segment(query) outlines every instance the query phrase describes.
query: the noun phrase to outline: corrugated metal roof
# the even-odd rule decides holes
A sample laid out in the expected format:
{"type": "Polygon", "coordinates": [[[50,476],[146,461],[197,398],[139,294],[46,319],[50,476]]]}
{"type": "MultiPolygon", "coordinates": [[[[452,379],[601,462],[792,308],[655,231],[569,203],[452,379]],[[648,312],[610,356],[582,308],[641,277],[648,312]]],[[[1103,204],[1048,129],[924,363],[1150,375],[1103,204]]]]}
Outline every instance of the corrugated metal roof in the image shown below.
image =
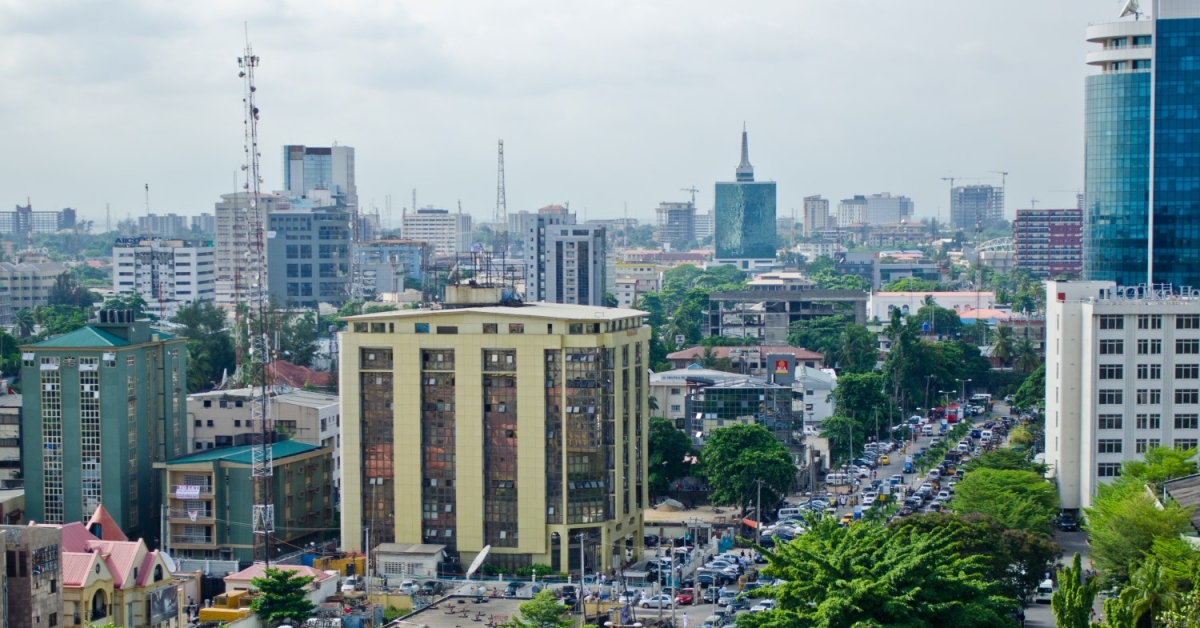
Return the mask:
{"type": "Polygon", "coordinates": [[[31,345],[35,347],[53,347],[76,348],[129,346],[129,341],[104,331],[88,326],[31,345]]]}
{"type": "Polygon", "coordinates": [[[337,395],[313,391],[301,390],[296,390],[280,395],[274,398],[274,402],[319,409],[338,404],[340,399],[337,395]]]}
{"type": "MultiPolygon", "coordinates": [[[[222,460],[238,464],[251,464],[253,444],[245,446],[233,447],[208,450],[168,461],[166,465],[190,464],[222,460]]],[[[272,444],[272,455],[275,460],[297,455],[320,449],[318,446],[292,441],[283,441],[272,444]]]]}

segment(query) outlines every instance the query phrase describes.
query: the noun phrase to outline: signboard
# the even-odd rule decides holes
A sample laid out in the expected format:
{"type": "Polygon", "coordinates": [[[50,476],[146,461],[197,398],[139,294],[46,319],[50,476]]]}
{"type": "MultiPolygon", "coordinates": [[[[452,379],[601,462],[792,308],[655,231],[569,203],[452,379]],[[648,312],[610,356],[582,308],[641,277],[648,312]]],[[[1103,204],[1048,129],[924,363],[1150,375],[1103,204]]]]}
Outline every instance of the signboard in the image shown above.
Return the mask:
{"type": "Polygon", "coordinates": [[[789,365],[787,360],[775,360],[775,374],[788,374],[790,370],[789,365]]]}
{"type": "Polygon", "coordinates": [[[202,487],[198,486],[184,485],[177,485],[175,492],[175,499],[199,499],[202,487]]]}
{"type": "Polygon", "coordinates": [[[777,353],[766,355],[767,362],[771,367],[769,374],[773,383],[785,386],[790,386],[795,382],[795,377],[794,373],[796,362],[795,356],[791,354],[777,353]]]}
{"type": "Polygon", "coordinates": [[[147,614],[149,618],[148,625],[155,625],[175,618],[179,615],[178,592],[178,586],[173,585],[149,592],[147,603],[147,614]]]}

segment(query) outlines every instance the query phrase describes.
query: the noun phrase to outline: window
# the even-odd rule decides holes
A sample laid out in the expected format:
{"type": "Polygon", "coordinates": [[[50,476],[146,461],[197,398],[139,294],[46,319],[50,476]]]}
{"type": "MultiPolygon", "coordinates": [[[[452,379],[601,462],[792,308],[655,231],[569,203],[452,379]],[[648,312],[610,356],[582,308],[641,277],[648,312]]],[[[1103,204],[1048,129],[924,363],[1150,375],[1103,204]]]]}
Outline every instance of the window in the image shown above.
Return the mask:
{"type": "Polygon", "coordinates": [[[1177,339],[1175,342],[1175,350],[1176,354],[1200,354],[1200,339],[1177,339]]]}
{"type": "Polygon", "coordinates": [[[1108,339],[1106,340],[1101,340],[1099,344],[1099,353],[1103,355],[1116,355],[1123,354],[1123,340],[1117,339],[1108,339]]]}
{"type": "Polygon", "coordinates": [[[1098,416],[1098,429],[1112,429],[1114,430],[1123,428],[1123,415],[1117,414],[1102,414],[1098,416]]]}
{"type": "Polygon", "coordinates": [[[1100,477],[1118,477],[1120,474],[1120,463],[1098,463],[1097,474],[1100,477]]]}
{"type": "Polygon", "coordinates": [[[1174,425],[1175,429],[1200,429],[1200,415],[1196,414],[1176,414],[1174,417],[1174,425]]]}
{"type": "Polygon", "coordinates": [[[58,624],[58,615],[56,612],[49,614],[48,622],[48,626],[52,627],[56,627],[58,624]]]}
{"type": "Polygon", "coordinates": [[[1137,367],[1137,378],[1141,380],[1157,380],[1161,379],[1162,364],[1139,364],[1137,367]]]}
{"type": "Polygon", "coordinates": [[[483,323],[483,334],[498,334],[498,324],[494,323],[483,323]]]}
{"type": "Polygon", "coordinates": [[[241,427],[241,420],[234,419],[234,427],[241,427]]]}
{"type": "Polygon", "coordinates": [[[1137,429],[1161,429],[1161,415],[1157,414],[1138,414],[1136,417],[1135,425],[1137,429]]]}
{"type": "Polygon", "coordinates": [[[681,410],[681,405],[677,404],[674,404],[670,406],[670,410],[673,412],[680,412],[681,410]]]}
{"type": "Polygon", "coordinates": [[[1137,320],[1137,329],[1162,329],[1162,315],[1138,315],[1137,320]]]}
{"type": "Polygon", "coordinates": [[[206,421],[206,426],[209,427],[214,427],[214,421],[211,419],[210,419],[206,421]]]}
{"type": "Polygon", "coordinates": [[[1177,315],[1175,319],[1176,325],[1175,324],[1176,329],[1200,329],[1200,314],[1191,314],[1187,315],[1177,315]]]}
{"type": "Polygon", "coordinates": [[[1136,403],[1142,405],[1152,405],[1161,404],[1161,389],[1138,389],[1136,392],[1136,403]]]}
{"type": "Polygon", "coordinates": [[[1099,390],[1099,404],[1115,405],[1116,404],[1123,404],[1123,391],[1119,390],[1099,390]]]}
{"type": "Polygon", "coordinates": [[[1119,439],[1102,439],[1098,441],[1098,453],[1122,453],[1122,449],[1123,441],[1119,439]]]}
{"type": "Polygon", "coordinates": [[[1140,355],[1158,355],[1162,353],[1162,339],[1140,339],[1136,342],[1138,343],[1137,353],[1140,355]]]}
{"type": "Polygon", "coordinates": [[[194,422],[194,427],[202,427],[202,420],[198,419],[197,418],[194,422]]]}
{"type": "Polygon", "coordinates": [[[429,334],[429,323],[414,323],[414,329],[415,333],[422,334],[429,334]]]}
{"type": "Polygon", "coordinates": [[[1102,315],[1099,317],[1100,329],[1105,330],[1116,330],[1123,329],[1124,315],[1102,315]]]}
{"type": "Polygon", "coordinates": [[[1200,364],[1179,364],[1175,366],[1175,375],[1176,379],[1200,379],[1200,364]]]}
{"type": "Polygon", "coordinates": [[[1123,379],[1123,365],[1119,364],[1113,364],[1111,365],[1100,365],[1099,370],[1099,379],[1104,380],[1114,380],[1123,379]]]}
{"type": "Polygon", "coordinates": [[[508,333],[513,334],[524,334],[524,325],[521,323],[510,323],[508,333]]]}
{"type": "Polygon", "coordinates": [[[1148,443],[1148,439],[1135,439],[1135,453],[1140,454],[1146,453],[1149,449],[1148,443]]]}
{"type": "Polygon", "coordinates": [[[1188,439],[1175,439],[1173,443],[1175,450],[1185,450],[1197,448],[1198,443],[1198,439],[1192,438],[1188,439]]]}
{"type": "Polygon", "coordinates": [[[436,330],[438,334],[458,334],[458,326],[437,326],[436,330]]]}
{"type": "Polygon", "coordinates": [[[1195,404],[1200,403],[1200,390],[1196,389],[1180,389],[1175,391],[1174,396],[1174,400],[1176,404],[1195,404]]]}

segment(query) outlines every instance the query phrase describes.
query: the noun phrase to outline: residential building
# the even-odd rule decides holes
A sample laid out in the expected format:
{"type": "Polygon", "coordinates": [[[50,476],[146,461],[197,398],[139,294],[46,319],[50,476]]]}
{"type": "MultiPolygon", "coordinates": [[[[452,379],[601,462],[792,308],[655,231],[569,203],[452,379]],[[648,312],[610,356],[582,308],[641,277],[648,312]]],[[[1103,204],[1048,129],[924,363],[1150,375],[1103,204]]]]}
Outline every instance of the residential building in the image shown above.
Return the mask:
{"type": "Polygon", "coordinates": [[[650,292],[659,292],[662,288],[662,273],[670,267],[661,264],[641,262],[615,262],[611,273],[616,276],[614,295],[617,300],[617,307],[628,308],[635,308],[640,295],[650,292]]]}
{"type": "Polygon", "coordinates": [[[635,308],[642,293],[644,292],[639,289],[639,281],[631,277],[618,277],[615,281],[615,290],[613,294],[617,302],[617,307],[629,309],[635,308]]]}
{"type": "Polygon", "coordinates": [[[793,393],[793,411],[798,420],[802,420],[806,427],[813,428],[834,414],[834,404],[833,393],[836,388],[837,376],[833,369],[825,369],[798,363],[795,370],[795,380],[792,385],[793,393]]]}
{"type": "Polygon", "coordinates": [[[254,212],[249,209],[251,204],[250,194],[240,192],[221,196],[222,200],[215,205],[215,213],[216,301],[218,305],[231,307],[236,303],[246,303],[250,301],[252,279],[258,271],[257,263],[251,253],[251,246],[261,234],[264,251],[267,246],[265,227],[266,216],[274,210],[290,207],[288,200],[282,196],[271,194],[259,194],[254,212]]]}
{"type": "Polygon", "coordinates": [[[135,320],[131,310],[100,310],[99,320],[72,332],[22,347],[21,381],[32,394],[22,395],[22,447],[28,519],[53,524],[88,519],[102,502],[125,533],[145,537],[158,544],[161,498],[151,465],[184,454],[188,437],[186,393],[186,341],[153,329],[147,320],[135,320]]]}
{"type": "Polygon", "coordinates": [[[147,304],[146,310],[166,321],[174,316],[180,308],[198,301],[213,301],[215,297],[215,249],[210,241],[198,241],[141,237],[125,237],[116,239],[113,249],[113,294],[119,296],[139,294],[147,304]]]}
{"type": "Polygon", "coordinates": [[[1184,113],[1198,106],[1197,94],[1185,87],[1200,80],[1200,69],[1194,62],[1195,32],[1200,21],[1200,6],[1189,0],[1156,0],[1149,16],[1126,12],[1116,21],[1089,24],[1085,39],[1098,47],[1088,52],[1086,60],[1093,73],[1085,78],[1085,169],[1083,249],[1083,279],[1112,281],[1125,286],[1168,284],[1174,286],[1200,286],[1200,251],[1195,236],[1200,227],[1200,188],[1195,185],[1193,136],[1200,131],[1200,118],[1184,113]]]}
{"type": "Polygon", "coordinates": [[[425,278],[425,270],[430,267],[431,247],[428,243],[417,240],[396,238],[388,238],[361,242],[357,248],[360,266],[364,273],[375,270],[375,293],[392,292],[403,292],[405,281],[423,282],[425,278]]]}
{"type": "Polygon", "coordinates": [[[812,242],[804,242],[796,244],[791,250],[803,256],[806,261],[811,261],[821,257],[832,257],[839,253],[844,253],[847,249],[836,241],[817,240],[812,242]]]}
{"type": "Polygon", "coordinates": [[[1004,188],[990,185],[968,185],[952,187],[950,203],[951,215],[951,228],[973,231],[978,227],[985,229],[1004,223],[1004,188]]]}
{"type": "Polygon", "coordinates": [[[576,215],[566,211],[558,211],[559,206],[548,206],[535,213],[521,212],[515,219],[517,228],[510,238],[522,240],[518,250],[525,264],[525,302],[538,301],[586,305],[603,305],[607,281],[606,253],[607,249],[605,226],[576,224],[576,215]]]}
{"type": "Polygon", "coordinates": [[[868,293],[855,290],[773,290],[750,289],[741,291],[713,292],[709,294],[709,306],[706,315],[706,335],[733,338],[752,338],[762,345],[782,346],[786,344],[791,324],[797,321],[834,315],[853,314],[856,322],[865,323],[868,293]]]}
{"type": "Polygon", "coordinates": [[[433,248],[435,255],[453,255],[470,251],[472,228],[472,218],[469,214],[451,213],[447,210],[427,207],[404,215],[402,223],[402,233],[404,237],[429,243],[433,248]]]}
{"type": "Polygon", "coordinates": [[[14,525],[1,525],[0,530],[0,579],[0,615],[3,619],[3,625],[9,628],[52,628],[69,624],[69,618],[64,616],[63,591],[63,560],[61,556],[62,532],[56,529],[14,525]]]}
{"type": "Polygon", "coordinates": [[[776,185],[774,181],[758,182],[754,181],[754,170],[748,159],[748,141],[746,129],[742,132],[741,161],[736,170],[736,180],[732,182],[719,182],[715,184],[715,232],[716,258],[719,262],[734,264],[743,271],[773,264],[776,257],[776,185]]]}
{"type": "Polygon", "coordinates": [[[0,486],[5,486],[3,482],[9,480],[17,480],[21,478],[22,458],[22,428],[21,424],[22,402],[22,394],[0,394],[0,486]]]}
{"type": "Polygon", "coordinates": [[[899,309],[902,316],[907,316],[911,313],[915,313],[924,305],[926,300],[931,298],[938,307],[951,309],[957,312],[965,312],[973,309],[996,308],[995,292],[988,291],[932,292],[886,292],[876,291],[871,293],[867,306],[867,319],[887,322],[890,318],[892,309],[899,309]]]}
{"type": "Polygon", "coordinates": [[[192,216],[190,225],[192,232],[206,234],[216,234],[216,221],[214,215],[209,213],[202,213],[197,216],[192,216]]]}
{"type": "MultiPolygon", "coordinates": [[[[729,359],[732,371],[740,374],[766,377],[771,374],[771,367],[768,356],[775,354],[791,354],[797,364],[815,368],[820,366],[823,359],[821,354],[805,349],[782,345],[754,346],[742,347],[716,346],[711,348],[711,356],[717,360],[729,359]]],[[[693,347],[668,354],[666,358],[675,370],[686,369],[704,360],[707,347],[693,347]]]]}
{"type": "Polygon", "coordinates": [[[696,239],[696,209],[693,202],[662,202],[656,209],[658,222],[655,237],[656,242],[669,244],[675,242],[686,241],[690,243],[696,239]]]}
{"type": "Polygon", "coordinates": [[[268,268],[267,279],[269,297],[284,306],[315,309],[320,302],[339,307],[349,300],[352,281],[351,262],[353,211],[345,207],[326,206],[307,210],[279,210],[268,213],[268,237],[265,242],[268,268]]]}
{"type": "Polygon", "coordinates": [[[313,190],[325,190],[342,206],[358,207],[357,190],[355,180],[355,148],[346,146],[316,147],[297,145],[284,145],[283,150],[283,173],[284,187],[289,197],[296,198],[307,198],[313,190]]]}
{"type": "Polygon", "coordinates": [[[811,289],[817,284],[807,278],[803,273],[797,272],[777,271],[757,274],[747,282],[746,287],[751,290],[804,290],[811,289]]]}
{"type": "Polygon", "coordinates": [[[585,567],[601,573],[621,562],[626,541],[641,555],[644,510],[647,500],[649,326],[644,326],[645,311],[529,302],[522,306],[486,306],[374,313],[348,318],[349,331],[339,334],[342,354],[340,377],[343,452],[353,460],[342,479],[342,548],[361,552],[364,526],[371,527],[370,543],[445,544],[448,560],[463,569],[485,545],[491,548],[487,560],[507,572],[539,562],[558,572],[579,571],[582,538],[585,567]]]}
{"type": "Polygon", "coordinates": [[[1079,278],[1083,264],[1083,209],[1018,209],[1013,224],[1013,239],[1016,267],[1026,270],[1039,279],[1056,278],[1079,278]]]}
{"type": "Polygon", "coordinates": [[[24,206],[17,205],[14,212],[0,212],[0,233],[54,233],[75,228],[76,222],[76,210],[71,208],[65,208],[59,211],[33,211],[31,203],[24,206]]]}
{"type": "Polygon", "coordinates": [[[1185,449],[1200,443],[1200,347],[1200,301],[1194,290],[1182,293],[1141,288],[1124,288],[1111,281],[1052,281],[1047,282],[1046,403],[1046,461],[1058,485],[1061,507],[1071,509],[1091,506],[1098,485],[1119,475],[1122,462],[1141,459],[1147,450],[1160,445],[1185,449]]]}
{"type": "Polygon", "coordinates": [[[907,222],[914,213],[914,204],[910,198],[903,196],[893,196],[890,192],[868,195],[856,195],[850,199],[845,199],[840,202],[837,209],[837,226],[842,227],[854,225],[875,225],[907,222]]]}
{"type": "Polygon", "coordinates": [[[863,235],[855,234],[850,237],[856,242],[865,242],[867,246],[872,248],[901,247],[911,245],[926,245],[932,241],[932,233],[928,225],[920,222],[903,222],[871,225],[863,235]]]}
{"type": "Polygon", "coordinates": [[[13,311],[48,305],[50,293],[59,275],[66,271],[66,266],[58,262],[40,262],[36,263],[24,262],[13,263],[0,261],[0,291],[7,292],[13,311]]]}
{"type": "MultiPolygon", "coordinates": [[[[181,558],[235,560],[245,564],[254,560],[252,469],[255,444],[209,450],[155,463],[160,487],[166,497],[171,554],[181,558]]],[[[335,505],[332,449],[290,440],[270,444],[274,470],[271,477],[276,547],[304,547],[307,543],[327,540],[325,530],[335,524],[335,505]]],[[[248,408],[242,415],[249,417],[248,408]]]]}
{"type": "Polygon", "coordinates": [[[715,231],[715,218],[714,209],[704,213],[699,213],[695,215],[695,234],[696,240],[701,241],[714,235],[715,231]]]}
{"type": "Polygon", "coordinates": [[[536,256],[537,251],[545,248],[545,228],[549,226],[576,224],[576,215],[561,205],[547,205],[534,212],[523,211],[508,215],[509,225],[509,253],[512,257],[524,260],[528,263],[528,255],[536,256]]]}
{"type": "Polygon", "coordinates": [[[171,213],[164,215],[150,214],[138,217],[138,232],[146,236],[156,236],[166,238],[184,235],[189,232],[189,224],[188,217],[171,213]]]}
{"type": "Polygon", "coordinates": [[[830,202],[819,195],[809,196],[803,198],[802,218],[803,236],[807,238],[812,237],[817,231],[831,226],[830,202]]]}

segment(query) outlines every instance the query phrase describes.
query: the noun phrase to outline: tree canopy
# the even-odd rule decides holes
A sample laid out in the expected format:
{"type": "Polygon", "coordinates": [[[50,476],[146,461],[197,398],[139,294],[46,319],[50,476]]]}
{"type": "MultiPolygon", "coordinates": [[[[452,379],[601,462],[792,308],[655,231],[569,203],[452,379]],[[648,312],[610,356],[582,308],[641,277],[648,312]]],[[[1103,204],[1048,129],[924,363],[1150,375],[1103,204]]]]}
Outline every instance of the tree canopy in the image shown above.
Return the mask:
{"type": "Polygon", "coordinates": [[[1090,508],[1086,508],[1086,526],[1091,544],[1091,556],[1095,565],[1103,571],[1108,582],[1127,582],[1132,566],[1152,550],[1155,540],[1177,536],[1189,526],[1192,509],[1181,507],[1171,500],[1160,509],[1157,500],[1146,491],[1144,482],[1122,477],[1110,484],[1102,483],[1098,485],[1096,495],[1090,508]]]}
{"type": "Polygon", "coordinates": [[[954,506],[959,513],[977,513],[989,516],[1008,529],[1022,530],[1037,534],[1049,534],[1058,504],[1057,490],[1038,473],[1030,471],[981,468],[967,473],[957,484],[954,506]]]}
{"type": "Polygon", "coordinates": [[[1045,403],[1045,366],[1041,365],[1028,375],[1014,395],[1013,407],[1019,409],[1026,409],[1034,407],[1043,407],[1045,403]]]}
{"type": "Polygon", "coordinates": [[[777,503],[795,484],[797,469],[787,448],[771,432],[761,425],[741,423],[711,431],[701,453],[702,470],[712,490],[710,501],[714,504],[738,505],[744,508],[754,503],[757,496],[758,480],[762,480],[762,503],[767,506],[777,503]]]}
{"type": "Polygon", "coordinates": [[[649,490],[652,495],[660,495],[667,492],[671,483],[692,474],[694,463],[687,459],[696,455],[690,436],[675,427],[671,420],[663,417],[650,417],[648,441],[649,447],[649,490]]]}
{"type": "Polygon", "coordinates": [[[520,616],[514,615],[508,620],[500,624],[500,628],[569,628],[575,624],[567,613],[569,609],[556,598],[553,592],[547,589],[539,592],[529,600],[518,605],[520,616]]]}
{"type": "Polygon", "coordinates": [[[205,390],[220,382],[226,372],[232,377],[235,366],[235,351],[232,338],[226,325],[226,313],[209,301],[199,301],[180,307],[171,322],[181,326],[179,334],[187,339],[188,367],[188,388],[191,393],[205,390]]]}
{"type": "Polygon", "coordinates": [[[1135,478],[1152,485],[1156,488],[1160,488],[1164,482],[1174,479],[1196,474],[1199,467],[1196,461],[1197,449],[1193,448],[1180,450],[1167,446],[1158,446],[1146,451],[1142,460],[1135,460],[1125,461],[1122,466],[1121,475],[1128,478],[1135,478]]]}
{"type": "Polygon", "coordinates": [[[305,596],[307,585],[314,580],[314,576],[297,576],[295,570],[264,568],[264,576],[252,579],[250,585],[260,593],[251,603],[251,610],[266,624],[275,626],[288,620],[298,624],[310,618],[315,607],[305,596]]]}

